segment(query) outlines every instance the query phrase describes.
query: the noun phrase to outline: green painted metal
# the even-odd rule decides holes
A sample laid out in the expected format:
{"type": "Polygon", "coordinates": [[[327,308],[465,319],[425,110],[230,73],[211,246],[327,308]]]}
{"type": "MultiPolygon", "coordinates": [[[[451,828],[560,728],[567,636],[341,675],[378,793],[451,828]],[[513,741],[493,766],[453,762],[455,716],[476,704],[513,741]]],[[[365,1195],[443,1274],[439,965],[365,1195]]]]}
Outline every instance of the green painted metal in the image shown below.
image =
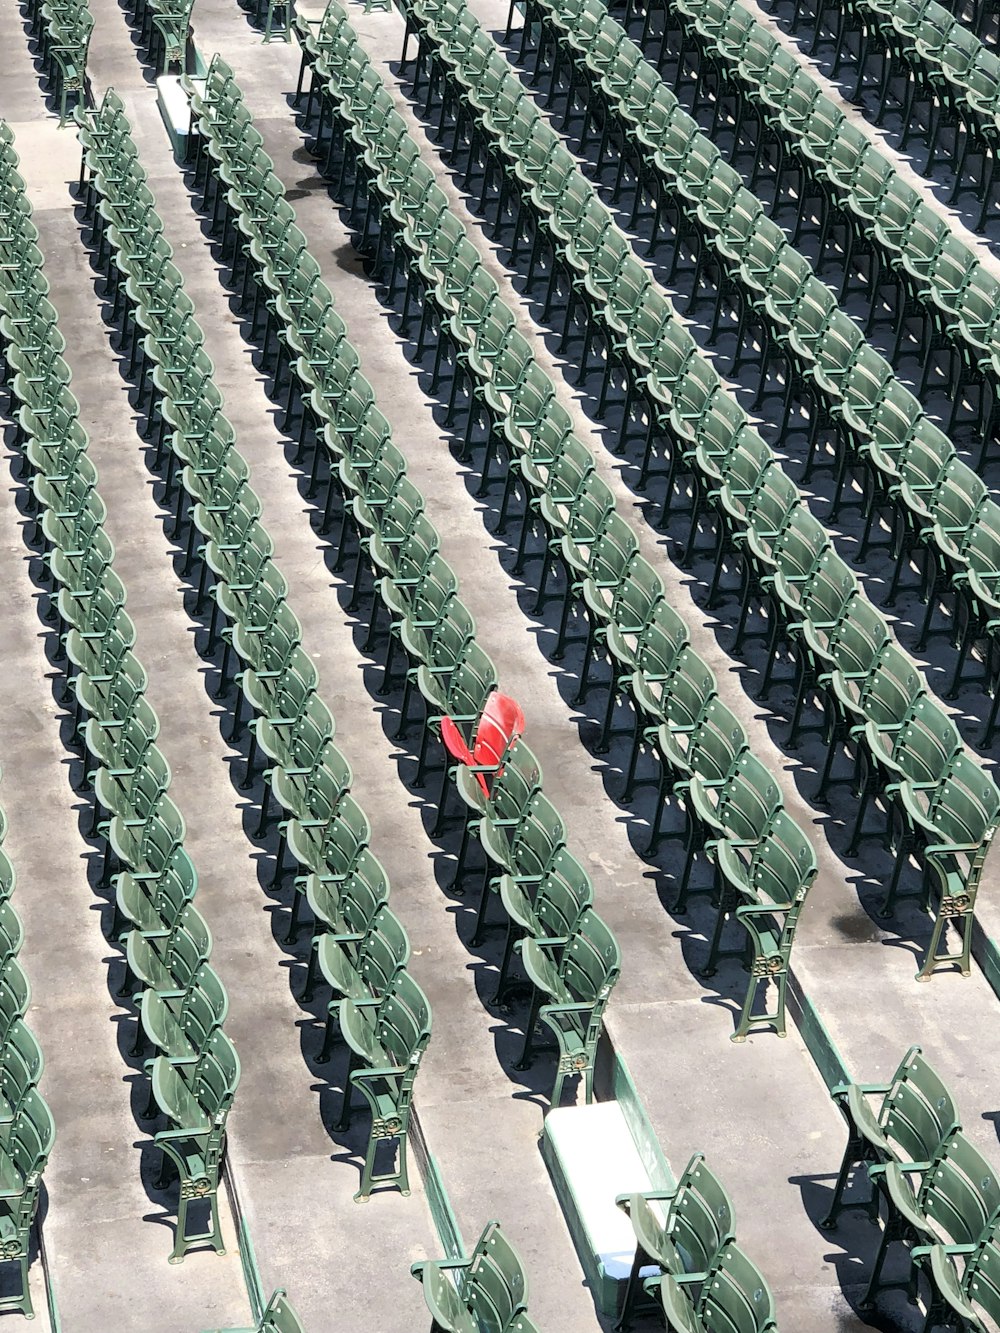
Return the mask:
{"type": "Polygon", "coordinates": [[[51,1333],[61,1333],[62,1328],[51,1271],[48,1259],[43,1228],[36,1221],[39,1249],[39,1256],[45,1285],[46,1297],[51,1333]]]}
{"type": "Polygon", "coordinates": [[[223,1181],[237,1234],[237,1241],[244,1281],[247,1290],[254,1323],[259,1320],[267,1303],[252,1241],[243,1209],[232,1163],[227,1157],[223,1169],[223,1181]]]}
{"type": "Polygon", "coordinates": [[[978,920],[974,919],[972,930],[972,954],[987,982],[996,995],[1000,998],[1000,945],[990,936],[986,934],[978,920]]]}
{"type": "Polygon", "coordinates": [[[819,1016],[818,1012],[793,971],[789,972],[788,1004],[793,1019],[828,1089],[852,1080],[849,1071],[830,1034],[819,1016]]]}
{"type": "Polygon", "coordinates": [[[614,1052],[612,1070],[612,1096],[618,1101],[651,1182],[651,1188],[658,1190],[674,1188],[676,1181],[647,1115],[626,1062],[619,1053],[614,1052]]]}
{"type": "Polygon", "coordinates": [[[464,1242],[437,1162],[427,1146],[416,1106],[412,1109],[409,1136],[412,1149],[424,1187],[433,1222],[444,1256],[450,1259],[461,1258],[466,1252],[464,1242]]]}

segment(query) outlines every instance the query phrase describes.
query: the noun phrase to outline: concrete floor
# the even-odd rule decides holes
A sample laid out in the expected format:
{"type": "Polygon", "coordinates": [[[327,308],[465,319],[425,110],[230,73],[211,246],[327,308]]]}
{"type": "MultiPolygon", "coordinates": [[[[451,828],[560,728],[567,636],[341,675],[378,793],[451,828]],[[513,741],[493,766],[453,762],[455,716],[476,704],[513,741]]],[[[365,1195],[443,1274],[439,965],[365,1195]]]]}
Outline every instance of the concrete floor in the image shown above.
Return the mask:
{"type": "MultiPolygon", "coordinates": [[[[600,758],[592,753],[605,692],[595,684],[582,708],[571,705],[579,654],[550,663],[555,607],[531,615],[537,560],[517,579],[509,543],[492,532],[498,495],[474,499],[475,478],[453,460],[441,405],[369,281],[288,107],[298,70],[297,47],[262,43],[232,0],[198,0],[194,31],[203,55],[219,50],[232,65],[435,523],[505,688],[523,702],[548,793],[565,818],[571,848],[593,874],[597,905],[622,942],[623,974],[608,1013],[609,1036],[628,1064],[662,1147],[676,1170],[702,1148],[736,1201],[739,1240],[769,1276],[785,1330],[913,1327],[913,1312],[887,1302],[880,1324],[866,1324],[853,1308],[876,1242],[868,1223],[846,1218],[833,1236],[816,1229],[842,1152],[843,1129],[800,1033],[757,1035],[740,1048],[727,1041],[741,972],[727,963],[710,986],[696,975],[711,917],[696,902],[683,918],[668,911],[678,866],[674,843],[643,859],[651,788],[627,808],[617,801],[626,742],[600,758]]],[[[214,961],[231,994],[230,1027],[245,1070],[231,1125],[230,1157],[265,1289],[285,1284],[310,1331],[421,1328],[426,1318],[408,1263],[440,1249],[417,1172],[410,1200],[388,1192],[356,1206],[358,1135],[332,1137],[340,1066],[315,1066],[320,1008],[297,1003],[308,931],[285,947],[288,896],[265,893],[275,837],[253,838],[260,791],[241,793],[240,747],[228,744],[229,707],[212,699],[216,671],[163,524],[158,491],[102,316],[100,289],[67,185],[77,172],[76,145],[46,111],[17,14],[0,12],[6,63],[0,106],[17,139],[95,461],[154,703],[201,880],[199,903],[214,930],[214,961]]],[[[601,1326],[536,1146],[552,1064],[542,1055],[526,1075],[515,1071],[524,1010],[488,1007],[502,940],[498,931],[473,951],[470,906],[443,893],[459,838],[455,822],[436,840],[424,794],[413,789],[412,736],[393,741],[399,692],[378,698],[379,661],[361,651],[367,606],[354,615],[310,518],[311,505],[196,204],[170,155],[146,69],[114,0],[91,0],[96,23],[90,71],[97,97],[112,84],[122,94],[254,483],[347,756],[414,950],[413,970],[435,1007],[434,1037],[416,1089],[419,1117],[466,1241],[496,1215],[521,1249],[532,1280],[531,1311],[540,1328],[559,1333],[601,1326]]],[[[0,757],[27,938],[23,958],[35,987],[32,1019],[47,1055],[44,1089],[60,1125],[44,1225],[49,1264],[65,1330],[118,1327],[164,1333],[249,1320],[236,1248],[169,1266],[161,1197],[149,1193],[144,1132],[128,1104],[130,1023],[112,996],[121,970],[103,936],[92,845],[64,739],[21,525],[19,489],[8,481],[0,507],[4,660],[12,686],[0,701],[0,757]],[[48,817],[39,837],[39,793],[48,817]]],[[[811,734],[794,753],[782,747],[789,690],[777,687],[768,706],[753,700],[763,653],[730,656],[735,606],[703,611],[707,560],[681,570],[674,530],[665,539],[647,523],[652,502],[635,490],[635,463],[612,456],[593,417],[597,377],[575,391],[573,350],[562,358],[504,251],[488,240],[413,111],[397,69],[403,20],[353,6],[352,19],[521,320],[610,486],[760,753],[781,777],[790,811],[814,832],[821,872],[801,925],[794,967],[853,1074],[867,1081],[886,1075],[916,1040],[953,1086],[969,1130],[995,1158],[996,999],[980,973],[913,984],[914,954],[929,933],[927,918],[906,907],[888,926],[873,911],[889,859],[871,842],[857,864],[842,858],[854,807],[845,786],[821,810],[811,802],[823,744],[811,734]]],[[[912,647],[921,610],[911,590],[897,607],[899,637],[912,647]]],[[[972,731],[986,707],[977,691],[960,699],[960,724],[972,731]]],[[[946,641],[934,639],[926,659],[933,683],[947,671],[946,641]]],[[[497,33],[507,16],[498,0],[476,0],[477,13],[497,33]]],[[[876,555],[864,575],[876,592],[887,564],[876,555]]],[[[704,339],[704,306],[693,313],[693,332],[704,339]]],[[[813,491],[823,513],[826,478],[816,477],[813,491]]],[[[781,441],[797,477],[794,441],[781,441]]]]}

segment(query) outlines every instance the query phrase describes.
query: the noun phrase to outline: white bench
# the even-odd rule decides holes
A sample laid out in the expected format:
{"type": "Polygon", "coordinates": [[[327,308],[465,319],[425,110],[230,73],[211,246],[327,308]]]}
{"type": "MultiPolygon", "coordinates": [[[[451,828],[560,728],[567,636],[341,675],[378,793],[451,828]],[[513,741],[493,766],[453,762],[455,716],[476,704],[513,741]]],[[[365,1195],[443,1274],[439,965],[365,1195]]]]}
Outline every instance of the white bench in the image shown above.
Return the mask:
{"type": "Polygon", "coordinates": [[[618,1309],[620,1286],[628,1279],[635,1252],[635,1239],[629,1219],[614,1203],[619,1195],[669,1188],[672,1184],[665,1170],[653,1167],[654,1180],[618,1100],[553,1109],[545,1118],[541,1150],[599,1311],[612,1315],[618,1309]]]}

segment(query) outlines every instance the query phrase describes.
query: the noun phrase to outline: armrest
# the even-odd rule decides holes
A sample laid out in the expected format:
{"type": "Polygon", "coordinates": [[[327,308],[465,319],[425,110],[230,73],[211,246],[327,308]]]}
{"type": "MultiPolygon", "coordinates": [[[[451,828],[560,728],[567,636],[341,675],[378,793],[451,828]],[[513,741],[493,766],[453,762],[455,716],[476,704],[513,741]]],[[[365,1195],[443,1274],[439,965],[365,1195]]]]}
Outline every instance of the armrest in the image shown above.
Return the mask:
{"type": "Polygon", "coordinates": [[[615,1200],[616,1206],[628,1215],[630,1202],[635,1195],[640,1195],[645,1201],[666,1201],[674,1198],[677,1191],[664,1189],[655,1191],[635,1191],[631,1193],[617,1195],[615,1200]]]}

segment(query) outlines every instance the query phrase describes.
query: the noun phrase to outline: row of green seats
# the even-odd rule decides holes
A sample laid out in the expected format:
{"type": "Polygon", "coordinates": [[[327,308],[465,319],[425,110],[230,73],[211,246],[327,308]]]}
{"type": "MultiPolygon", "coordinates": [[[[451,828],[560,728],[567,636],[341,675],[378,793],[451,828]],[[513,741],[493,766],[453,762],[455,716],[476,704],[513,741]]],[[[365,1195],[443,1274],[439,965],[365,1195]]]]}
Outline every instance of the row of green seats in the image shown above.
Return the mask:
{"type": "MultiPolygon", "coordinates": [[[[841,298],[846,291],[852,257],[867,247],[872,259],[867,326],[869,331],[881,304],[882,283],[894,290],[895,342],[893,360],[897,359],[909,321],[921,317],[922,395],[937,351],[954,349],[957,359],[948,432],[958,423],[959,408],[969,387],[979,399],[971,420],[981,444],[977,466],[981,470],[994,438],[1000,407],[1000,284],[974,248],[955,235],[949,223],[899,171],[888,155],[824,93],[814,75],[738,0],[720,9],[703,5],[700,0],[684,0],[675,11],[736,96],[753,107],[760,122],[754,180],[765,153],[777,145],[776,206],[782,201],[784,176],[793,169],[798,176],[798,215],[793,238],[797,241],[806,213],[818,199],[822,207],[821,253],[834,223],[844,219],[850,228],[841,298]]],[[[674,132],[660,143],[659,110],[641,142],[669,164],[674,160],[674,132]]],[[[658,109],[664,101],[661,93],[654,104],[658,109]]]]}
{"type": "Polygon", "coordinates": [[[489,1221],[472,1250],[456,1259],[429,1260],[413,1264],[410,1273],[421,1282],[425,1303],[432,1317],[431,1333],[471,1333],[475,1330],[501,1330],[505,1333],[539,1333],[527,1312],[528,1285],[522,1262],[497,1221],[489,1221]]]}
{"type": "Polygon", "coordinates": [[[224,988],[207,966],[211,947],[210,930],[192,902],[198,878],[184,846],[185,821],[169,795],[170,769],[156,742],[160,721],[146,697],[147,676],[134,652],[135,628],[125,609],[125,589],[113,568],[114,548],[103,528],[106,512],[74,395],[57,321],[21,180],[13,170],[3,184],[0,200],[4,226],[3,335],[11,402],[16,408],[16,444],[21,448],[36,508],[36,532],[53,585],[50,599],[66,632],[60,637],[67,678],[66,698],[75,693],[95,805],[93,833],[105,840],[105,879],[113,862],[122,868],[116,883],[116,916],[128,963],[124,995],[145,990],[157,996],[142,1000],[144,1029],[158,1050],[150,1065],[150,1115],[160,1111],[169,1124],[153,1138],[163,1154],[162,1184],[170,1164],[180,1177],[177,1231],[171,1259],[178,1262],[193,1244],[223,1247],[216,1205],[227,1118],[239,1080],[239,1057],[220,1026],[227,1006],[224,988]],[[198,1193],[210,1202],[209,1230],[189,1236],[186,1226],[188,1207],[198,1193]],[[198,1027],[184,1025],[191,1011],[203,1016],[198,1027]]]}
{"type": "Polygon", "coordinates": [[[39,53],[47,79],[59,101],[60,127],[64,125],[69,115],[70,103],[81,104],[87,95],[87,61],[94,20],[86,0],[29,0],[28,9],[30,23],[37,36],[39,53]]]}
{"type": "MultiPolygon", "coordinates": [[[[696,850],[712,852],[721,898],[705,971],[714,972],[723,922],[732,914],[747,931],[740,944],[751,974],[734,1040],[742,1041],[750,1027],[771,1023],[783,1032],[788,963],[799,914],[817,869],[807,836],[783,810],[776,783],[751,756],[743,727],[719,697],[714,674],[690,648],[688,631],[669,603],[661,578],[638,551],[636,539],[557,399],[553,385],[535,359],[531,340],[517,329],[517,322],[407,133],[384,86],[376,85],[338,6],[329,6],[320,31],[332,24],[370,104],[356,114],[342,75],[326,74],[331,57],[316,59],[312,73],[331,102],[335,136],[353,159],[355,200],[360,175],[368,201],[360,227],[364,235],[371,216],[396,222],[389,286],[394,287],[400,267],[407,272],[404,323],[412,300],[422,298],[421,343],[431,310],[438,309],[438,367],[443,342],[453,342],[457,367],[470,381],[473,412],[486,411],[492,424],[482,474],[501,448],[508,456],[501,525],[515,488],[525,492],[518,564],[530,524],[541,522],[547,537],[538,601],[542,601],[553,560],[559,559],[567,572],[555,656],[562,657],[571,603],[582,603],[588,626],[578,703],[587,689],[591,660],[602,645],[609,652],[613,673],[599,746],[606,749],[616,699],[627,687],[636,707],[635,739],[627,789],[629,797],[640,740],[653,734],[661,754],[660,790],[650,850],[658,839],[664,797],[672,791],[689,815],[688,852],[678,898],[683,907],[696,850]],[[771,980],[777,991],[773,1012],[751,1014],[760,988],[771,980]],[[745,838],[741,853],[731,839],[745,838]]],[[[476,789],[466,782],[464,793],[475,810],[476,789]]]]}
{"type": "MultiPolygon", "coordinates": [[[[371,1131],[358,1198],[367,1198],[374,1184],[392,1181],[409,1194],[407,1146],[413,1085],[432,1031],[430,1005],[407,969],[411,947],[404,928],[388,907],[388,876],[370,851],[371,826],[351,792],[352,769],[334,742],[335,719],[320,694],[316,666],[301,646],[301,625],[287,602],[287,586],[272,557],[273,545],[260,519],[260,505],[213,379],[214,370],[190,299],[178,300],[182,285],[119,98],[111,89],[89,118],[83,138],[88,168],[86,188],[99,253],[105,253],[109,281],[119,284],[124,273],[128,316],[143,330],[140,382],[150,398],[146,410],[166,423],[192,530],[204,539],[204,564],[216,578],[210,648],[217,637],[217,612],[228,622],[227,643],[245,667],[238,677],[241,693],[256,715],[246,783],[251,782],[256,751],[268,757],[270,790],[284,812],[274,881],[281,879],[286,845],[305,874],[295,900],[308,890],[316,921],[315,944],[335,993],[331,1009],[352,1053],[339,1127],[349,1127],[353,1088],[361,1091],[371,1112],[371,1131]],[[375,1174],[377,1144],[388,1137],[400,1142],[395,1171],[375,1174]]],[[[267,799],[262,804],[260,834],[267,818],[267,799]]]]}
{"type": "MultiPolygon", "coordinates": [[[[383,688],[388,684],[394,643],[400,642],[409,660],[400,727],[406,724],[414,684],[424,703],[425,720],[420,750],[422,770],[429,738],[447,716],[470,745],[496,682],[495,668],[476,643],[474,620],[458,596],[458,578],[439,554],[439,536],[425,514],[423,498],[406,476],[405,459],[395,445],[318,270],[227,67],[214,60],[204,92],[197,93],[206,159],[217,161],[218,189],[233,182],[226,197],[240,232],[257,238],[247,252],[257,292],[269,293],[267,343],[272,319],[279,347],[302,349],[290,369],[288,412],[295,380],[301,414],[300,443],[308,420],[313,441],[313,479],[321,449],[340,488],[343,519],[338,546],[342,550],[348,514],[362,538],[355,581],[356,597],[362,554],[367,552],[377,580],[378,599],[390,615],[390,633],[383,688]]],[[[567,850],[563,822],[554,810],[546,830],[549,857],[533,861],[534,838],[519,838],[519,825],[504,826],[500,843],[508,872],[551,878],[556,889],[561,861],[571,860],[588,905],[568,937],[558,936],[553,965],[539,970],[539,984],[526,1033],[524,1060],[530,1059],[533,1023],[538,1017],[554,1030],[561,1049],[552,1101],[558,1103],[567,1074],[582,1075],[589,1101],[602,1016],[621,967],[617,941],[591,907],[590,880],[567,850]]],[[[527,808],[524,832],[543,832],[527,808]]],[[[534,918],[542,936],[551,934],[542,915],[534,918]]],[[[374,601],[368,639],[376,621],[374,601]]]]}
{"type": "Polygon", "coordinates": [[[37,1089],[44,1065],[40,1044],[24,1020],[30,996],[29,985],[17,959],[23,942],[23,927],[10,898],[15,882],[14,868],[2,847],[7,818],[0,807],[0,1025],[0,1170],[4,1184],[0,1193],[0,1262],[17,1264],[19,1279],[13,1290],[0,1297],[0,1310],[19,1310],[28,1317],[34,1316],[29,1281],[32,1227],[36,1217],[43,1174],[55,1141],[55,1126],[49,1107],[37,1089]]]}
{"type": "Polygon", "coordinates": [[[948,7],[955,13],[991,48],[995,49],[998,43],[997,12],[990,0],[948,0],[948,7]]]}
{"type": "MultiPolygon", "coordinates": [[[[0,1180],[0,1263],[18,1265],[17,1287],[0,1297],[0,1310],[18,1310],[30,1318],[34,1314],[29,1282],[29,1266],[32,1246],[31,1233],[37,1212],[43,1174],[55,1140],[55,1126],[49,1107],[37,1089],[44,1065],[40,1044],[24,1020],[30,997],[29,985],[18,960],[24,929],[10,899],[16,883],[15,870],[3,846],[8,818],[0,805],[0,1180]]],[[[0,144],[0,171],[6,172],[11,159],[17,165],[8,140],[0,144]]],[[[4,310],[3,287],[0,283],[0,310],[4,310]]]]}
{"type": "MultiPolygon", "coordinates": [[[[606,328],[605,341],[618,347],[625,372],[661,406],[649,434],[667,436],[673,469],[679,453],[700,477],[699,486],[719,514],[716,574],[710,594],[711,604],[724,552],[759,565],[774,629],[763,691],[768,691],[778,634],[783,630],[796,647],[798,695],[792,721],[793,744],[805,690],[822,691],[840,715],[865,718],[855,735],[877,766],[890,746],[877,743],[863,723],[872,720],[888,740],[911,719],[911,706],[921,702],[928,713],[941,714],[916,666],[896,646],[885,620],[876,612],[802,497],[687,331],[559,140],[511,71],[507,83],[478,84],[475,99],[465,91],[497,169],[574,274],[572,289],[586,305],[589,326],[606,328]],[[828,683],[838,669],[848,675],[845,696],[830,693],[828,683]],[[710,447],[689,449],[702,431],[710,447]],[[885,654],[891,655],[888,684],[882,671],[885,654]],[[501,105],[506,131],[496,120],[501,105]]],[[[909,769],[893,787],[893,801],[902,812],[900,853],[885,909],[892,910],[904,861],[912,847],[922,864],[921,900],[937,893],[938,907],[931,947],[917,976],[925,980],[937,962],[956,962],[968,972],[972,900],[1000,812],[1000,792],[963,745],[926,746],[917,738],[905,757],[909,769]],[[963,938],[958,953],[938,953],[947,917],[963,938]]],[[[441,61],[475,82],[488,38],[469,12],[447,5],[454,22],[446,33],[440,23],[441,6],[413,4],[411,18],[422,41],[440,53],[455,35],[441,61]]],[[[708,162],[703,189],[709,190],[717,164],[708,162]]]]}
{"type": "Polygon", "coordinates": [[[723,1328],[734,1333],[766,1333],[777,1328],[775,1301],[765,1277],[737,1243],[735,1210],[725,1188],[705,1162],[703,1154],[695,1152],[673,1189],[618,1196],[617,1203],[630,1219],[637,1245],[616,1329],[628,1333],[637,1315],[660,1308],[669,1328],[681,1333],[704,1333],[723,1328]]]}
{"type": "MultiPolygon", "coordinates": [[[[950,167],[956,176],[951,198],[957,197],[970,152],[982,153],[984,160],[976,188],[983,206],[979,229],[984,223],[997,168],[997,151],[1000,146],[1000,59],[960,17],[935,0],[859,0],[854,4],[838,8],[834,30],[833,73],[848,59],[858,66],[853,98],[859,100],[871,55],[881,57],[876,123],[883,123],[895,79],[902,75],[906,86],[898,104],[902,125],[900,147],[904,150],[919,120],[915,108],[922,102],[927,108],[924,130],[929,142],[924,174],[931,175],[942,130],[949,127],[954,133],[950,167]],[[859,31],[856,53],[851,47],[847,36],[855,28],[859,31]]],[[[818,50],[826,5],[815,5],[810,55],[818,50]]],[[[796,0],[792,20],[794,30],[804,21],[802,0],[796,0]]]]}
{"type": "MultiPolygon", "coordinates": [[[[876,516],[891,505],[901,529],[891,599],[905,562],[915,548],[924,555],[926,611],[917,650],[923,649],[941,594],[953,594],[962,630],[948,697],[956,697],[972,644],[1000,632],[1000,510],[980,477],[958,459],[950,441],[928,421],[921,406],[823,284],[731,168],[727,174],[717,165],[711,183],[704,188],[702,163],[714,150],[694,124],[684,157],[676,166],[650,145],[648,103],[651,88],[677,109],[676,100],[612,17],[592,14],[597,0],[534,0],[525,13],[527,27],[537,18],[586,83],[588,107],[603,100],[606,126],[614,124],[675,206],[688,212],[699,235],[699,263],[703,263],[709,245],[731,274],[730,287],[740,301],[744,317],[751,310],[786,356],[786,414],[795,385],[811,385],[813,406],[806,475],[808,479],[820,423],[837,421],[843,435],[838,468],[840,493],[853,470],[865,472],[866,524],[856,559],[863,562],[876,516]],[[932,448],[939,458],[937,485],[916,490],[898,485],[909,447],[919,439],[923,453],[932,448]],[[581,8],[587,12],[588,23],[580,25],[581,8]]],[[[728,285],[720,281],[716,317],[728,285]]],[[[992,307],[1000,319],[1000,283],[992,307]]]]}
{"type": "Polygon", "coordinates": [[[923,1298],[927,1329],[945,1326],[966,1333],[987,1333],[983,1312],[994,1322],[1000,1314],[1000,1181],[993,1166],[962,1131],[953,1095],[916,1045],[906,1053],[889,1081],[878,1084],[845,1083],[832,1089],[832,1097],[846,1119],[848,1140],[824,1228],[834,1229],[844,1208],[864,1207],[875,1222],[884,1211],[884,1221],[866,1290],[859,1303],[863,1313],[873,1311],[880,1293],[900,1287],[913,1299],[923,1298]],[[892,1281],[882,1275],[892,1246],[902,1246],[908,1259],[904,1277],[892,1281]]]}
{"type": "Polygon", "coordinates": [[[151,60],[155,58],[160,75],[170,72],[173,66],[184,72],[188,64],[187,54],[194,0],[131,0],[129,7],[141,41],[151,60]]]}

